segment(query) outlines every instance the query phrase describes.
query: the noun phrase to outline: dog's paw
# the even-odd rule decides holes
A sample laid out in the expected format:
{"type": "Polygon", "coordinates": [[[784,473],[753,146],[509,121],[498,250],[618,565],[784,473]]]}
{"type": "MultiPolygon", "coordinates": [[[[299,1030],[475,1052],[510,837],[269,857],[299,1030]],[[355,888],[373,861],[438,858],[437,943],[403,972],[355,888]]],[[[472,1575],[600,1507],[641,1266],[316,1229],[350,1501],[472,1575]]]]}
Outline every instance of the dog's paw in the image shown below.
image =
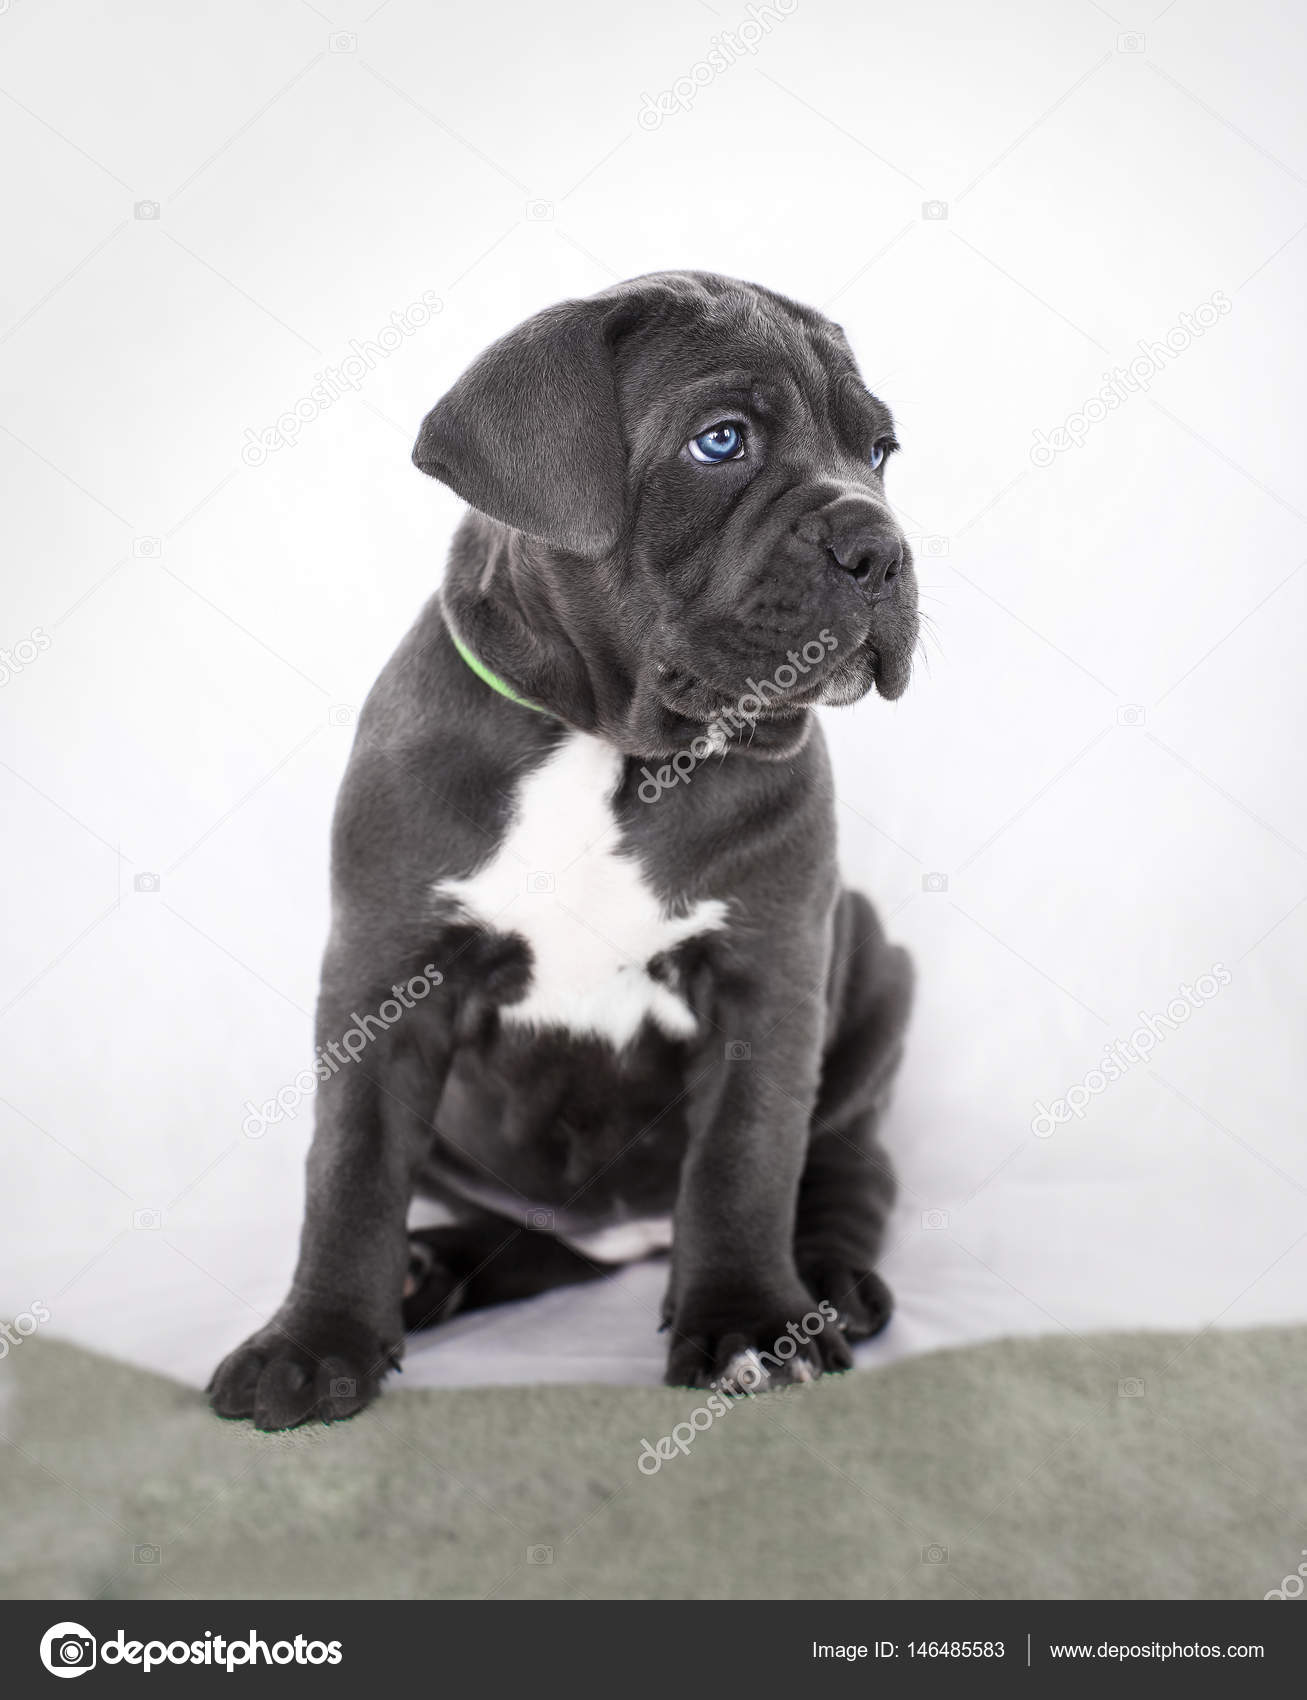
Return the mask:
{"type": "Polygon", "coordinates": [[[800,1273],[813,1297],[832,1306],[839,1317],[838,1325],[849,1341],[859,1342],[874,1338],[886,1328],[893,1314],[894,1302],[891,1290],[876,1271],[855,1268],[845,1263],[818,1259],[810,1263],[800,1262],[800,1273]]]}
{"type": "Polygon", "coordinates": [[[811,1380],[823,1373],[852,1368],[852,1358],[843,1334],[832,1316],[816,1307],[805,1294],[786,1304],[764,1306],[752,1311],[724,1311],[719,1307],[680,1306],[673,1325],[665,1380],[668,1385],[715,1389],[728,1394],[745,1394],[811,1380]]]}
{"type": "Polygon", "coordinates": [[[258,1429],[272,1431],[292,1428],[311,1420],[330,1422],[349,1418],[364,1408],[377,1393],[383,1374],[397,1362],[397,1348],[387,1346],[366,1326],[344,1316],[297,1317],[292,1314],[258,1331],[221,1362],[207,1387],[213,1411],[226,1419],[251,1418],[258,1429]]]}
{"type": "Polygon", "coordinates": [[[411,1234],[409,1238],[409,1260],[403,1295],[403,1324],[406,1332],[417,1332],[448,1320],[462,1308],[467,1282],[460,1270],[462,1261],[456,1256],[456,1230],[437,1228],[411,1234]]]}

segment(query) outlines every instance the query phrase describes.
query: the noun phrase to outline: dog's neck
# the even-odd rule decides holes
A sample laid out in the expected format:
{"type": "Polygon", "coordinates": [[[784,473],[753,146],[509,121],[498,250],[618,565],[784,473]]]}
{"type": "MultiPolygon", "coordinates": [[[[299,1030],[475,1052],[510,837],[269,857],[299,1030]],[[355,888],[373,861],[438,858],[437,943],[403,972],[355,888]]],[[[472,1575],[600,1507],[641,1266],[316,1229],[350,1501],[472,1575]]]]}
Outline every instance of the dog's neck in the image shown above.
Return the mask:
{"type": "MultiPolygon", "coordinates": [[[[603,738],[630,757],[667,759],[704,736],[708,726],[671,709],[658,692],[658,670],[648,651],[652,635],[613,618],[613,609],[622,607],[620,572],[615,562],[576,557],[473,511],[468,513],[455,535],[441,597],[447,622],[463,647],[505,692],[575,728],[603,738]]],[[[749,755],[779,759],[800,749],[809,729],[806,714],[802,723],[780,731],[760,726],[746,748],[749,755]]]]}
{"type": "MultiPolygon", "coordinates": [[[[584,607],[573,609],[577,563],[572,563],[571,579],[547,545],[476,513],[469,513],[456,533],[441,597],[448,623],[466,649],[511,692],[566,723],[600,733],[600,695],[595,678],[596,660],[588,649],[584,607]]],[[[622,669],[613,667],[617,656],[601,654],[608,691],[622,682],[622,669]]]]}

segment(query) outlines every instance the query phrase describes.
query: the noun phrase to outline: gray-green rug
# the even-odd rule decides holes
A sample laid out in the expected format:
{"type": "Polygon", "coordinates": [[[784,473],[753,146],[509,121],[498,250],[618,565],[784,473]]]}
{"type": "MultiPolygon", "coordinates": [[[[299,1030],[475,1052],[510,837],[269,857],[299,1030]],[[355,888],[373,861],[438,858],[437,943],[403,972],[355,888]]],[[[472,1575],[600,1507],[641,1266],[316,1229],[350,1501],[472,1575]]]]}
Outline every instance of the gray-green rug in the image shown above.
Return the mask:
{"type": "Polygon", "coordinates": [[[685,1598],[1259,1598],[1296,1568],[1307,1542],[1307,1328],[1179,1336],[1145,1334],[1011,1341],[941,1353],[734,1404],[655,1472],[640,1451],[688,1420],[704,1396],[675,1390],[593,1386],[404,1392],[401,1381],[353,1423],[269,1437],[213,1418],[195,1391],[66,1345],[25,1339],[0,1366],[4,1536],[0,1589],[6,1597],[64,1598],[685,1598]]]}

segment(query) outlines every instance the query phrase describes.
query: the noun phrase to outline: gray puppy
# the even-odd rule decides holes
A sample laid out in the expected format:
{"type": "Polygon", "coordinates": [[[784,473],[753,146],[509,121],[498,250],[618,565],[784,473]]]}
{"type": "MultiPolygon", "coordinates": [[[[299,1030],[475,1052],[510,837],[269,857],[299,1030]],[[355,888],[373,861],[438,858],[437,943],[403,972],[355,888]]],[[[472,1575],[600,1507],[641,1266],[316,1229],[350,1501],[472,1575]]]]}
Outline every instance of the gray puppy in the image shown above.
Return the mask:
{"type": "Polygon", "coordinates": [[[911,970],[862,897],[839,887],[829,758],[810,706],[901,694],[918,633],[912,557],[883,488],[895,436],[888,408],[865,389],[842,331],[819,313],[757,286],[702,272],[654,274],[542,312],[485,351],[424,420],[413,459],[472,505],[455,535],[446,581],[387,666],[365,705],[334,820],[332,924],[317,1011],[320,1085],[300,1256],[290,1293],[273,1320],[222,1362],[210,1386],[214,1410],[270,1428],[351,1415],[371,1399],[410,1331],[465,1310],[592,1277],[670,1243],[668,1382],[696,1386],[799,1379],[852,1362],[847,1344],[883,1328],[892,1299],[873,1269],[894,1187],[877,1132],[910,1005],[911,970]],[[447,1224],[411,1234],[406,1219],[415,1192],[447,1206],[447,1224]],[[342,1054],[345,1031],[368,1036],[342,1054]]]}

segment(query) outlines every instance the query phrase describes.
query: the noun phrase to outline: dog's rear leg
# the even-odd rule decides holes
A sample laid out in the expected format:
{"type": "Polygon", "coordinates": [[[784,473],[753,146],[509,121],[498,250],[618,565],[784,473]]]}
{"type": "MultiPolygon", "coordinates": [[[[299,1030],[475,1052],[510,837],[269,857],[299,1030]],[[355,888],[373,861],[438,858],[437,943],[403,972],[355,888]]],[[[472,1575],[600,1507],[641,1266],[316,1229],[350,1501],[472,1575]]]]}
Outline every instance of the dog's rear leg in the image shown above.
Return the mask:
{"type": "Polygon", "coordinates": [[[403,1305],[404,1326],[408,1333],[431,1327],[463,1312],[535,1295],[554,1287],[588,1282],[613,1272],[615,1265],[598,1263],[551,1234],[526,1228],[504,1218],[485,1213],[449,1224],[409,1232],[409,1271],[403,1305]]]}
{"type": "Polygon", "coordinates": [[[850,1340],[871,1338],[888,1324],[893,1296],[874,1268],[896,1189],[892,1167],[877,1134],[901,1054],[903,1034],[911,1004],[913,974],[906,952],[888,943],[871,906],[861,894],[845,890],[837,907],[829,997],[830,1021],[818,1097],[796,1211],[795,1258],[800,1273],[814,1297],[834,1305],[850,1340]]]}

